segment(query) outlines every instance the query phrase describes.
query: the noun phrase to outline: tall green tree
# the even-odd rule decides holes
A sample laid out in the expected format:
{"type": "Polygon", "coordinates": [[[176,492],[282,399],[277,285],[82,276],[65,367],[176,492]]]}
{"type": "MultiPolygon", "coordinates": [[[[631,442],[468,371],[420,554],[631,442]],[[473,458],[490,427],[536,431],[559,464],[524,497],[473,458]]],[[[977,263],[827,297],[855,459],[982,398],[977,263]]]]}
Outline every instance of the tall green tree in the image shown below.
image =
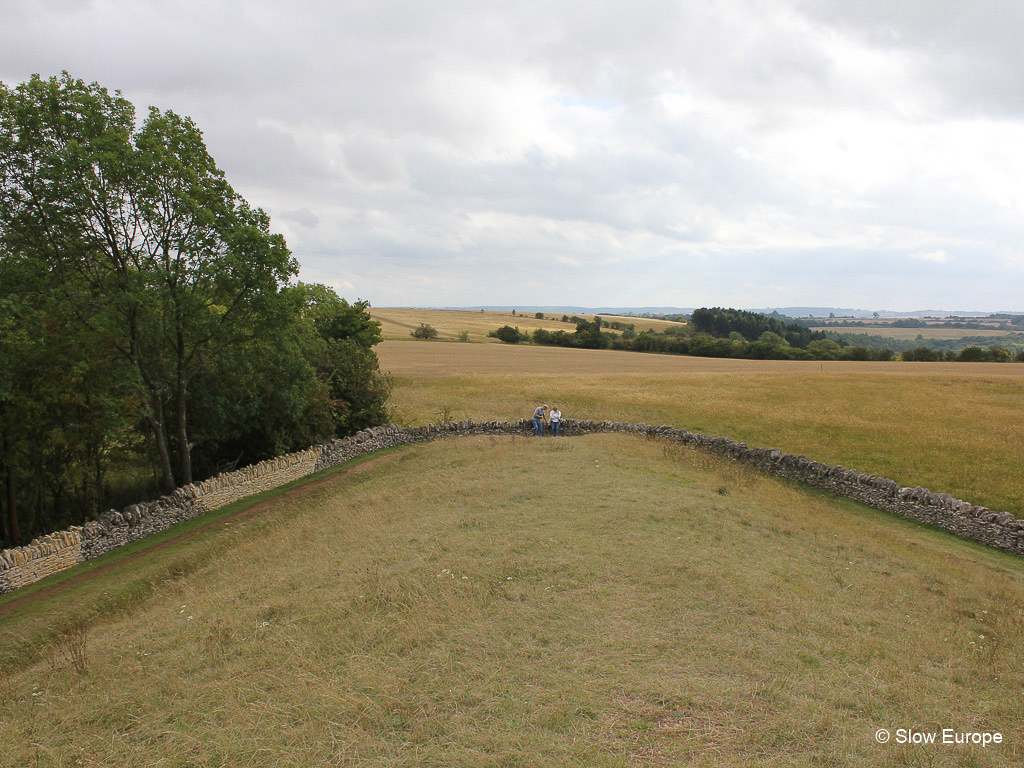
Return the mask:
{"type": "Polygon", "coordinates": [[[190,385],[217,354],[253,337],[284,308],[278,293],[298,268],[281,237],[269,231],[269,217],[236,194],[207,151],[200,131],[190,119],[152,108],[141,127],[136,128],[134,107],[124,97],[65,74],[45,80],[37,76],[13,89],[0,88],[0,220],[8,250],[40,259],[58,279],[53,282],[80,322],[108,335],[115,349],[132,366],[134,386],[156,446],[165,489],[193,480],[188,406],[190,385]]]}
{"type": "Polygon", "coordinates": [[[30,532],[79,521],[74,508],[92,513],[99,511],[110,456],[131,442],[129,435],[132,416],[126,363],[110,352],[108,339],[79,323],[67,306],[54,295],[37,262],[0,251],[0,471],[5,491],[0,505],[5,509],[4,523],[0,528],[3,538],[14,542],[23,538],[19,510],[19,498],[29,503],[23,510],[30,532]]]}

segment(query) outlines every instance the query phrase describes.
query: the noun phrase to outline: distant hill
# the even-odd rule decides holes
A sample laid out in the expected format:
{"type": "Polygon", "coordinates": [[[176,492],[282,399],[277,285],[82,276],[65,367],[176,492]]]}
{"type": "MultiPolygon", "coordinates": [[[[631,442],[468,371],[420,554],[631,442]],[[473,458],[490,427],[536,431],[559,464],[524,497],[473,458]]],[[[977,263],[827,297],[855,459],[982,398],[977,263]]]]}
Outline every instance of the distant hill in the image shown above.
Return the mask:
{"type": "MultiPolygon", "coordinates": [[[[879,318],[969,317],[985,317],[996,312],[978,311],[924,310],[908,311],[874,310],[828,307],[790,306],[792,307],[740,308],[767,314],[776,313],[794,318],[819,317],[829,317],[832,313],[837,317],[862,318],[873,318],[876,312],[879,318]]],[[[609,307],[592,307],[565,305],[476,305],[459,307],[429,307],[436,309],[510,312],[514,310],[521,312],[567,313],[613,315],[641,315],[645,314],[664,315],[689,314],[697,307],[647,306],[609,307]]],[[[1019,312],[1005,312],[1005,314],[1023,314],[1019,312]]]]}
{"type": "Polygon", "coordinates": [[[771,308],[754,309],[753,311],[769,314],[774,312],[791,317],[829,317],[831,313],[838,317],[863,318],[873,318],[876,312],[879,318],[913,318],[936,317],[984,317],[995,313],[978,311],[921,310],[911,311],[871,310],[829,307],[777,307],[771,308]]]}
{"type": "Polygon", "coordinates": [[[590,307],[566,305],[477,305],[458,307],[434,307],[434,309],[510,312],[514,310],[520,312],[569,313],[595,315],[593,314],[610,315],[670,314],[691,313],[696,307],[687,308],[673,307],[590,307]]]}

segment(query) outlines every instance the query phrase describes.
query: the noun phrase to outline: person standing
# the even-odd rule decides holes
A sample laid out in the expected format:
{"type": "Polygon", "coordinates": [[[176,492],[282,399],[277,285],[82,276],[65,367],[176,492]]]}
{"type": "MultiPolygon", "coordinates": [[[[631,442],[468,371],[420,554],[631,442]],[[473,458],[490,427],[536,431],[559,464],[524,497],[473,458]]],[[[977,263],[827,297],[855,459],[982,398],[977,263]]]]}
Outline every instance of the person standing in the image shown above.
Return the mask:
{"type": "Polygon", "coordinates": [[[548,415],[551,434],[554,437],[558,436],[560,427],[561,417],[562,415],[557,406],[552,406],[548,415]]]}
{"type": "Polygon", "coordinates": [[[534,412],[532,417],[533,429],[533,434],[536,436],[542,436],[543,434],[545,419],[545,415],[548,408],[547,404],[544,404],[537,407],[534,412]]]}

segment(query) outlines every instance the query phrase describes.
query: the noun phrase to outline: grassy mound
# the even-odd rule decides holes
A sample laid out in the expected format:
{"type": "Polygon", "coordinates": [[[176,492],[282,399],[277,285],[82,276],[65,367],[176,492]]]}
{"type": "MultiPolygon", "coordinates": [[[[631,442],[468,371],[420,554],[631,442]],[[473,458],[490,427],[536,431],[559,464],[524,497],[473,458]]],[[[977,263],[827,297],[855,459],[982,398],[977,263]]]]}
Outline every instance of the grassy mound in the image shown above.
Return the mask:
{"type": "MultiPolygon", "coordinates": [[[[677,766],[682,765],[1009,765],[1020,756],[1022,676],[1016,650],[1024,638],[1024,562],[852,503],[838,502],[679,448],[622,436],[603,435],[572,439],[476,438],[429,444],[383,454],[272,500],[262,512],[198,536],[218,537],[210,558],[161,581],[151,593],[62,635],[45,658],[0,677],[0,766],[43,765],[677,766]],[[881,728],[1001,730],[1007,742],[989,748],[878,745],[873,734],[881,728]]],[[[45,597],[54,618],[132,580],[126,569],[96,574],[88,593],[45,597]]],[[[16,637],[23,621],[39,622],[39,612],[17,609],[3,615],[0,636],[16,637]]]]}

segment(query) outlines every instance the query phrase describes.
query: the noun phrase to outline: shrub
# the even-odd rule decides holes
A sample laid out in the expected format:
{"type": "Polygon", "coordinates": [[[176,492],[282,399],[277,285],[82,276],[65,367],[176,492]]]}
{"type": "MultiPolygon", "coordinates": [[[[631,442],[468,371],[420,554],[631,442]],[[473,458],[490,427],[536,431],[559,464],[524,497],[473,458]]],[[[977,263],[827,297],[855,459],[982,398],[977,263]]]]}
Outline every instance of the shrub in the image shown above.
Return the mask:
{"type": "Polygon", "coordinates": [[[514,328],[508,324],[488,333],[488,336],[496,338],[505,343],[516,344],[526,339],[526,335],[520,332],[518,328],[514,328]]]}
{"type": "Polygon", "coordinates": [[[427,340],[436,338],[438,334],[437,330],[432,326],[422,322],[419,327],[411,331],[410,334],[413,338],[427,340]]]}
{"type": "Polygon", "coordinates": [[[459,332],[457,337],[460,342],[470,342],[469,332],[465,330],[459,332]]]}
{"type": "Polygon", "coordinates": [[[922,346],[917,348],[905,351],[900,354],[903,361],[919,362],[931,362],[940,360],[942,356],[940,352],[922,346]]]}
{"type": "Polygon", "coordinates": [[[573,337],[564,330],[554,331],[554,332],[543,329],[536,329],[533,333],[532,339],[534,344],[543,345],[569,347],[573,346],[573,337]]]}

